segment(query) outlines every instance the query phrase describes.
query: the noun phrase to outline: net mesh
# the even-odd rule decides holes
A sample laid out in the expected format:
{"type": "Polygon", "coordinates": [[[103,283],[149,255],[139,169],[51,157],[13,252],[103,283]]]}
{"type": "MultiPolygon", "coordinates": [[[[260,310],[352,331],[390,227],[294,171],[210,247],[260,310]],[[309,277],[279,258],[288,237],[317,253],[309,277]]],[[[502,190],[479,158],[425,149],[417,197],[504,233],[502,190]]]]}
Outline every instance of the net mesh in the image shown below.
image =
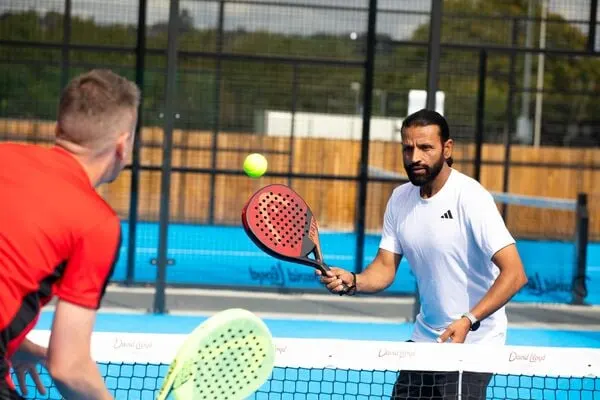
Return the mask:
{"type": "MultiPolygon", "coordinates": [[[[520,346],[446,345],[399,342],[379,342],[348,340],[277,338],[276,343],[276,366],[268,380],[250,399],[294,399],[360,399],[453,398],[474,399],[598,399],[600,395],[600,349],[533,347],[520,346]]],[[[170,334],[103,333],[94,333],[92,354],[109,389],[116,399],[154,399],[157,395],[170,363],[185,336],[170,334]]],[[[61,399],[46,371],[42,370],[42,379],[50,391],[45,397],[36,392],[32,381],[28,379],[29,398],[42,399],[61,399]]],[[[37,342],[44,343],[50,334],[46,331],[34,331],[30,337],[37,342]]]]}

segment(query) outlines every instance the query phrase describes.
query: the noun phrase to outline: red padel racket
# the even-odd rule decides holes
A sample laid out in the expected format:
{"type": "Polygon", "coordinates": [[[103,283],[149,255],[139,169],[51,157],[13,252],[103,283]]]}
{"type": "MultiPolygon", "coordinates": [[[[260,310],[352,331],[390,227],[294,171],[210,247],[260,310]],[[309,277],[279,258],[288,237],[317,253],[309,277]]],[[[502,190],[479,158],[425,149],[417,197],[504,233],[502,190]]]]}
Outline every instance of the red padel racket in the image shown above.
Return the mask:
{"type": "Polygon", "coordinates": [[[242,210],[242,223],[247,234],[257,246],[270,255],[281,260],[303,264],[318,269],[323,273],[330,269],[324,262],[319,239],[318,224],[309,207],[299,194],[287,186],[279,184],[273,184],[262,188],[252,195],[242,210]],[[312,253],[315,258],[308,258],[312,253]]]}

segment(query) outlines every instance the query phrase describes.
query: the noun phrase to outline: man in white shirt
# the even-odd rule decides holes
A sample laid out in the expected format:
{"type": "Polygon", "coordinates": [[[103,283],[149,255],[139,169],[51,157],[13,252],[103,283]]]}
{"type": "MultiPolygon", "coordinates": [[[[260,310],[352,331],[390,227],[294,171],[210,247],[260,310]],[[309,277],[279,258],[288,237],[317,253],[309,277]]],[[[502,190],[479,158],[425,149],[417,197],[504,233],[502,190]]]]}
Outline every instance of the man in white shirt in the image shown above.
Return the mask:
{"type": "MultiPolygon", "coordinates": [[[[475,180],[451,168],[453,144],[446,119],[435,111],[421,110],[405,118],[402,127],[402,146],[404,166],[410,182],[395,188],[386,207],[379,250],[375,258],[362,273],[356,274],[335,267],[320,280],[332,293],[375,293],[383,290],[393,283],[401,258],[406,257],[417,282],[421,305],[412,336],[411,341],[426,342],[480,343],[494,345],[504,345],[506,336],[507,322],[504,306],[528,281],[513,238],[509,233],[490,193],[475,180]]],[[[458,388],[458,375],[454,373],[425,373],[417,371],[402,371],[395,385],[393,399],[422,398],[455,399],[458,388]]],[[[462,381],[463,399],[485,398],[485,390],[490,378],[489,374],[465,374],[462,381]]]]}

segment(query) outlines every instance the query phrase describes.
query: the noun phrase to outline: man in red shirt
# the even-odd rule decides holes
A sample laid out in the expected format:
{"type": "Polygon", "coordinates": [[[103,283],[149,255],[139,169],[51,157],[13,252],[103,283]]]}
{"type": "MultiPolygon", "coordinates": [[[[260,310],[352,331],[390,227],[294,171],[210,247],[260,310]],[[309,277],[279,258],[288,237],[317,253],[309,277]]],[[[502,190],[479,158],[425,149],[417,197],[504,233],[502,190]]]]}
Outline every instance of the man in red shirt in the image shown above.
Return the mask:
{"type": "Polygon", "coordinates": [[[12,364],[20,382],[27,370],[38,380],[38,376],[32,366],[38,363],[45,365],[61,394],[68,399],[111,399],[96,364],[90,357],[91,336],[97,311],[120,250],[121,234],[119,217],[97,193],[95,187],[115,180],[128,161],[133,145],[140,92],[135,84],[108,70],[93,70],[73,79],[62,93],[58,111],[55,146],[50,148],[26,144],[6,143],[0,145],[0,399],[20,399],[9,373],[12,364]],[[57,301],[48,349],[30,342],[25,337],[35,325],[41,308],[56,296],[57,301]]]}

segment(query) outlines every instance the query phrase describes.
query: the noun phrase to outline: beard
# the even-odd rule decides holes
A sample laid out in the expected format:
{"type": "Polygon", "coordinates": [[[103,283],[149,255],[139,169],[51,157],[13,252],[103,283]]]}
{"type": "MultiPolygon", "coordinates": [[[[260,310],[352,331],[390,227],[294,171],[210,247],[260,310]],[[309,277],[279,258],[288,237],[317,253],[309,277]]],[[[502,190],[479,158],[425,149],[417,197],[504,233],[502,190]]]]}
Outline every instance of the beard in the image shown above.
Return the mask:
{"type": "Polygon", "coordinates": [[[441,171],[446,160],[442,155],[437,162],[431,166],[422,164],[416,165],[405,165],[405,169],[407,173],[409,179],[412,184],[416,186],[423,186],[433,181],[438,176],[441,171]],[[421,168],[425,170],[417,175],[414,170],[416,168],[421,168]]]}

